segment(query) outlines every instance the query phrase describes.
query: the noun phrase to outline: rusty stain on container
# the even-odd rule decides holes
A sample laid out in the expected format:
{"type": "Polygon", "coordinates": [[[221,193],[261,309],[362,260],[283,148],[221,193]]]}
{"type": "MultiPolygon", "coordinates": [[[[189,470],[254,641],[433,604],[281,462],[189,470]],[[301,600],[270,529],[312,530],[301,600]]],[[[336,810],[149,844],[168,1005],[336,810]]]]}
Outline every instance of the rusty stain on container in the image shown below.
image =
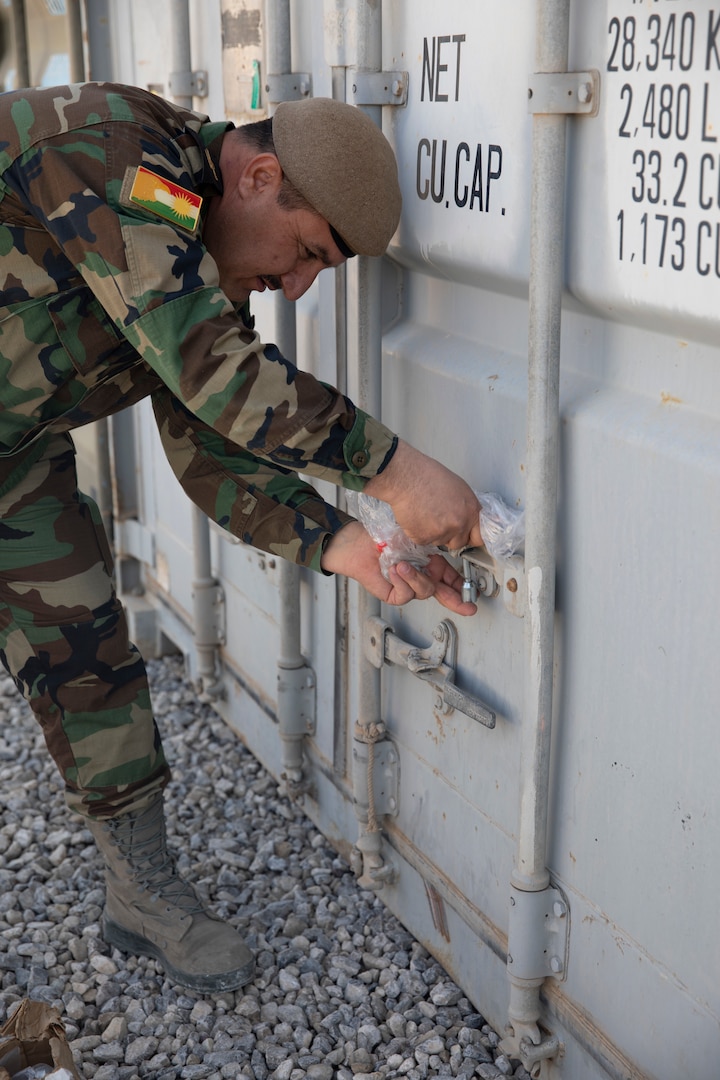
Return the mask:
{"type": "Polygon", "coordinates": [[[431,913],[433,924],[440,935],[448,942],[450,942],[450,935],[447,923],[443,898],[436,888],[431,883],[424,881],[425,888],[431,913]]]}
{"type": "Polygon", "coordinates": [[[260,10],[241,10],[236,13],[225,11],[222,15],[222,35],[223,47],[228,48],[238,46],[260,46],[260,10]]]}

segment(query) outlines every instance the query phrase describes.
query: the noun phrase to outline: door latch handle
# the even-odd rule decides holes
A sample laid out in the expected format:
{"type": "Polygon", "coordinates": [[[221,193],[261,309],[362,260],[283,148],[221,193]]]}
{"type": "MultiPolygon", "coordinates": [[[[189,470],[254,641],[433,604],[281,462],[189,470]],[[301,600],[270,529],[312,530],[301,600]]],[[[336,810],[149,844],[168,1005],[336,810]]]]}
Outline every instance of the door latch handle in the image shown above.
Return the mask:
{"type": "Polygon", "coordinates": [[[455,675],[457,663],[457,632],[451,621],[443,620],[433,629],[433,641],[425,650],[411,645],[397,636],[390,625],[378,617],[367,619],[366,654],[368,659],[375,667],[382,668],[386,662],[406,667],[415,676],[431,684],[436,691],[447,712],[456,709],[491,729],[495,727],[496,715],[484,702],[457,687],[455,675]]]}

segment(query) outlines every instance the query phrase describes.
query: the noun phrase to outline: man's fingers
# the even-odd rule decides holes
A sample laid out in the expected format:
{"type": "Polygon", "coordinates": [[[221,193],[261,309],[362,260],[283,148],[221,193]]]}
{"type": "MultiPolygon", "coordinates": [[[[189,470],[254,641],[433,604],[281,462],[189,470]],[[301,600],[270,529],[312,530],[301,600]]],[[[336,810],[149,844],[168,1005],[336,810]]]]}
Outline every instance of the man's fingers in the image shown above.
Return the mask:
{"type": "MultiPolygon", "coordinates": [[[[476,614],[477,605],[462,600],[462,577],[444,560],[432,561],[427,573],[418,570],[403,561],[393,568],[397,578],[413,593],[406,598],[426,599],[432,595],[444,607],[456,614],[467,617],[476,614]]],[[[403,603],[408,601],[396,599],[396,603],[403,603]]],[[[399,590],[396,584],[396,596],[399,596],[399,590]]]]}
{"type": "Polygon", "coordinates": [[[477,610],[477,605],[471,602],[464,602],[460,593],[450,586],[440,583],[437,587],[435,593],[435,599],[443,606],[456,614],[467,617],[476,614],[477,610]]]}
{"type": "Polygon", "coordinates": [[[452,565],[440,556],[433,556],[428,569],[436,581],[435,599],[446,608],[462,616],[471,616],[477,612],[477,607],[474,603],[463,601],[462,596],[462,590],[463,578],[452,565]]]}
{"type": "Polygon", "coordinates": [[[407,587],[409,587],[414,595],[418,599],[427,599],[435,593],[435,583],[425,574],[406,562],[402,561],[397,564],[394,568],[407,587]]]}

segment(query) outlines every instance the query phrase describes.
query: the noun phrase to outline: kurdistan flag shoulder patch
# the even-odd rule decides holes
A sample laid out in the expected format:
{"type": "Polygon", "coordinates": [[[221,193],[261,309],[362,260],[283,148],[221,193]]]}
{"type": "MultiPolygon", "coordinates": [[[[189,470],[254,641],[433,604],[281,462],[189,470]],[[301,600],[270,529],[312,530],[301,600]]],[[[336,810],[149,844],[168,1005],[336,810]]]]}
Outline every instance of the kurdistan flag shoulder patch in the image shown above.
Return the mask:
{"type": "Polygon", "coordinates": [[[203,200],[201,196],[163,178],[143,166],[138,166],[129,194],[129,201],[189,231],[194,231],[197,227],[203,200]]]}

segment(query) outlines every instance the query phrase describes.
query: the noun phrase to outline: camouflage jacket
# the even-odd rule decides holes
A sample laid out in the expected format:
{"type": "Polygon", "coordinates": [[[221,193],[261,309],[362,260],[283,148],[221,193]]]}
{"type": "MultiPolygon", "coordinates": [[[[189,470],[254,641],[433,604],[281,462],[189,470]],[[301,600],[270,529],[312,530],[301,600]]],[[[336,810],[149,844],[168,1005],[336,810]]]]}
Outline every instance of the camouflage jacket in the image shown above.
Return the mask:
{"type": "Polygon", "coordinates": [[[223,189],[218,163],[221,140],[231,123],[215,123],[134,87],[93,83],[0,94],[0,485],[9,486],[42,451],[43,434],[68,430],[112,413],[148,395],[152,398],[166,454],[189,495],[214,519],[247,542],[318,570],[323,542],[348,520],[295,474],[299,472],[356,490],[385,467],[396,446],[394,435],[333,388],[294,367],[274,346],[263,345],[219,287],[216,265],[202,243],[202,206],[223,189]],[[147,206],[139,179],[151,185],[147,206]],[[192,212],[201,206],[194,231],[192,212]]]}

